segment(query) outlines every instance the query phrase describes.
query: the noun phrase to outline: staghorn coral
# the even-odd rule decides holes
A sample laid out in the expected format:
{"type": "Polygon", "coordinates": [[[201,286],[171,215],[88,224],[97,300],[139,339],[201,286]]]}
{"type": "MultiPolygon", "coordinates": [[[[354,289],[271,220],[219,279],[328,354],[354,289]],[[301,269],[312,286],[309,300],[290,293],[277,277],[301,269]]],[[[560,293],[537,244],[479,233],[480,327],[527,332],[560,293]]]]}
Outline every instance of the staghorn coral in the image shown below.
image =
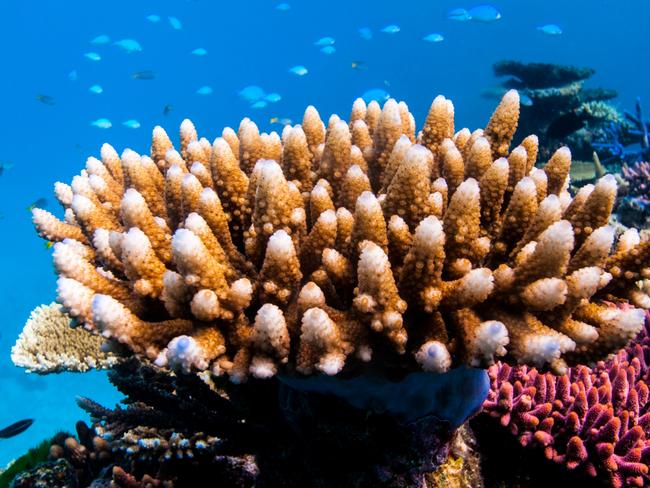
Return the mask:
{"type": "MultiPolygon", "coordinates": [[[[364,120],[354,120],[355,131],[334,115],[326,126],[312,106],[306,111],[303,125],[288,130],[285,144],[276,134],[260,134],[254,123],[244,118],[236,135],[216,139],[212,146],[200,142],[190,121],[182,123],[180,155],[161,128],[155,128],[150,157],[127,149],[120,156],[105,144],[101,161],[92,158],[70,186],[59,183],[57,193],[68,217],[65,223],[43,210],[34,209],[34,222],[39,234],[53,241],[59,300],[70,314],[87,328],[162,366],[228,375],[235,382],[278,374],[334,374],[370,363],[380,368],[442,372],[457,364],[488,366],[497,359],[566,371],[566,365],[603,358],[625,345],[640,330],[642,312],[613,311],[601,303],[602,298],[631,300],[638,306],[650,306],[650,299],[636,283],[648,274],[650,241],[614,244],[614,233],[607,225],[617,191],[614,179],[607,175],[573,199],[567,192],[571,156],[567,147],[558,150],[543,169],[533,168],[538,144],[533,135],[509,152],[519,113],[519,95],[512,89],[505,96],[484,130],[454,132],[453,104],[441,96],[436,98],[417,138],[405,105],[389,99],[382,109],[366,107],[367,137],[358,135],[364,120]]],[[[361,101],[356,101],[354,114],[361,118],[361,101]]]]}
{"type": "Polygon", "coordinates": [[[101,337],[89,334],[81,328],[71,328],[71,318],[61,310],[61,306],[55,303],[48,305],[42,305],[33,310],[25,326],[11,352],[12,361],[18,366],[25,368],[29,372],[35,372],[41,374],[64,371],[84,372],[90,369],[101,369],[110,368],[119,360],[113,353],[103,351],[101,346],[103,341],[101,337]]]}
{"type": "Polygon", "coordinates": [[[484,411],[495,418],[515,436],[523,446],[541,450],[546,458],[586,477],[606,476],[611,486],[646,486],[650,481],[648,474],[650,462],[650,408],[648,384],[650,380],[648,362],[650,358],[649,321],[646,314],[646,325],[633,343],[606,362],[599,362],[592,368],[581,366],[571,368],[567,375],[557,377],[523,366],[513,368],[503,364],[492,366],[489,372],[492,384],[491,391],[484,405],[484,411]]]}

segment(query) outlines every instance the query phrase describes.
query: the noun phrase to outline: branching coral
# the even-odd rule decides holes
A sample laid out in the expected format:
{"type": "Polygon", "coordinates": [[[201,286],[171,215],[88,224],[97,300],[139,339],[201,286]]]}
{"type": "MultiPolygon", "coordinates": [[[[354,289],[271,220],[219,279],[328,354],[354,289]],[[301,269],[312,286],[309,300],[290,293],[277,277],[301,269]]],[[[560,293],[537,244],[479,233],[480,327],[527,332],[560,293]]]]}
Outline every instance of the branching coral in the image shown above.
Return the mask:
{"type": "Polygon", "coordinates": [[[610,310],[601,300],[629,299],[639,306],[650,305],[650,299],[636,283],[649,274],[650,242],[625,238],[615,245],[613,232],[607,225],[616,194],[616,182],[607,175],[572,199],[567,190],[571,156],[567,147],[558,150],[543,169],[534,168],[538,140],[532,135],[511,151],[509,147],[519,119],[519,96],[515,90],[507,92],[484,130],[454,132],[453,104],[437,96],[419,135],[406,105],[389,99],[382,108],[355,101],[351,125],[333,115],[325,125],[313,107],[307,109],[303,122],[278,134],[261,134],[253,122],[244,118],[237,133],[229,128],[211,145],[199,137],[190,121],[182,122],[180,151],[175,150],[162,127],[154,130],[150,157],[127,149],[119,156],[111,146],[102,146],[101,161],[92,157],[70,186],[58,182],[55,192],[67,215],[63,222],[44,210],[34,209],[34,222],[39,234],[54,242],[54,265],[59,276],[57,297],[71,316],[88,328],[163,366],[228,375],[235,382],[282,373],[333,375],[369,362],[380,368],[442,372],[459,363],[485,367],[498,359],[566,371],[566,364],[600,359],[624,346],[640,330],[642,312],[610,310]]]}
{"type": "Polygon", "coordinates": [[[70,327],[71,318],[62,311],[60,305],[54,303],[37,307],[32,313],[12,350],[12,360],[16,365],[25,368],[28,372],[47,373],[65,371],[77,371],[82,372],[93,368],[97,369],[108,368],[115,364],[119,358],[111,353],[102,351],[101,347],[103,341],[101,337],[89,334],[84,330],[70,327]]]}
{"type": "Polygon", "coordinates": [[[483,407],[490,415],[499,418],[502,426],[507,427],[523,446],[541,449],[547,458],[565,466],[569,470],[592,476],[606,475],[612,486],[646,486],[650,481],[648,474],[650,462],[650,401],[648,361],[650,357],[650,343],[647,323],[644,329],[631,346],[621,351],[607,362],[599,362],[593,369],[583,366],[571,368],[567,375],[557,377],[524,366],[513,368],[507,365],[496,365],[490,368],[492,389],[483,407]]]}

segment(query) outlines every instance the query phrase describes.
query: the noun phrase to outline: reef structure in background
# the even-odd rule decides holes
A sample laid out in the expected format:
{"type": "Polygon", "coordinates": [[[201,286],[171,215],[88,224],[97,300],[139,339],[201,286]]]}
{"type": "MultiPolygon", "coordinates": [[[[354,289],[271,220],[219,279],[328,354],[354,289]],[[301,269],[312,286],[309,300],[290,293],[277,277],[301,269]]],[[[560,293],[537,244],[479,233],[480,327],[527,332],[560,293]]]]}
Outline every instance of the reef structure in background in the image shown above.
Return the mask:
{"type": "Polygon", "coordinates": [[[649,139],[650,121],[643,115],[640,98],[637,98],[634,113],[624,110],[624,120],[617,119],[611,121],[593,143],[594,148],[603,156],[605,163],[615,162],[621,164],[630,166],[640,162],[650,160],[650,143],[649,139]]]}
{"type": "Polygon", "coordinates": [[[65,209],[65,221],[42,209],[33,209],[34,222],[40,235],[54,242],[54,264],[58,276],[58,300],[79,324],[159,366],[224,374],[236,382],[276,375],[333,375],[369,364],[402,372],[421,370],[442,373],[454,365],[489,366],[498,359],[566,372],[567,365],[600,360],[627,344],[642,328],[643,310],[613,310],[601,300],[629,300],[641,308],[650,305],[650,299],[639,282],[649,273],[650,243],[631,230],[615,243],[614,231],[607,225],[616,195],[616,180],[608,174],[573,197],[567,192],[571,154],[567,148],[558,149],[543,169],[536,168],[537,137],[527,136],[517,148],[509,149],[519,116],[519,96],[513,89],[504,96],[485,129],[454,131],[453,103],[439,95],[433,102],[422,130],[416,136],[414,119],[405,103],[390,100],[382,107],[356,100],[348,123],[333,115],[325,126],[312,106],[306,110],[302,126],[286,126],[282,134],[260,134],[254,122],[244,118],[237,133],[228,127],[212,144],[199,137],[190,121],[182,122],[180,153],[160,126],[154,130],[150,157],[126,149],[120,157],[109,145],[102,146],[102,160],[89,158],[85,169],[70,184],[56,183],[56,196],[65,209]]]}
{"type": "Polygon", "coordinates": [[[623,166],[621,171],[622,181],[622,191],[616,206],[616,214],[620,222],[625,226],[642,228],[647,229],[650,225],[650,164],[646,161],[640,161],[633,164],[623,166]]]}
{"type": "MultiPolygon", "coordinates": [[[[519,127],[515,140],[522,138],[531,133],[538,134],[540,157],[546,159],[561,145],[569,146],[576,161],[591,161],[592,152],[596,149],[594,143],[603,139],[609,134],[612,124],[626,132],[631,126],[625,116],[609,101],[617,96],[617,92],[610,89],[585,87],[585,82],[594,75],[595,71],[591,68],[545,63],[526,63],[510,60],[504,60],[493,64],[494,75],[506,78],[501,82],[503,90],[515,88],[520,91],[527,101],[522,107],[519,127]]],[[[620,162],[603,158],[603,164],[617,164],[620,168],[620,162]]],[[[486,94],[495,91],[489,89],[486,94]]]]}
{"type": "Polygon", "coordinates": [[[641,487],[649,484],[650,446],[650,371],[648,367],[650,356],[649,322],[646,318],[646,325],[635,341],[606,362],[599,362],[592,368],[581,366],[571,368],[567,375],[557,377],[525,366],[515,368],[500,364],[489,368],[492,387],[483,411],[494,417],[518,439],[522,446],[541,451],[546,458],[564,466],[569,471],[583,474],[590,478],[604,475],[613,487],[641,487]]]}

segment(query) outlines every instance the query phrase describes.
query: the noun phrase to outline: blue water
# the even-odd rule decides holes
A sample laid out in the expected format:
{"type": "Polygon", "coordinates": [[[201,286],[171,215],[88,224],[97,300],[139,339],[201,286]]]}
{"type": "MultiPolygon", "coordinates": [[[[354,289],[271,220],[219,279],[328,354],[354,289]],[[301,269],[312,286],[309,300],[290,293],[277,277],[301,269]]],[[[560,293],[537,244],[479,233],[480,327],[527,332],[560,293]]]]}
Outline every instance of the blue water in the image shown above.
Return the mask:
{"type": "Polygon", "coordinates": [[[54,299],[55,280],[49,253],[34,233],[26,207],[40,197],[50,197],[54,181],[68,181],[82,168],[88,155],[97,155],[101,144],[108,141],[120,151],[126,147],[147,152],[153,125],[162,124],[174,135],[183,117],[191,117],[201,134],[213,140],[225,125],[236,127],[243,116],[250,116],[265,131],[280,128],[269,123],[272,117],[299,119],[306,104],[315,104],[324,118],[335,112],[347,117],[352,101],[370,88],[380,88],[408,103],[420,124],[434,95],[442,93],[455,103],[457,126],[483,127],[496,102],[479,97],[481,89],[495,84],[490,65],[504,58],[591,66],[598,71],[589,83],[615,89],[621,94],[615,103],[630,108],[638,95],[650,111],[650,64],[648,60],[650,1],[503,0],[493,2],[503,16],[496,23],[460,23],[445,19],[448,10],[478,4],[453,1],[401,1],[293,0],[289,11],[276,10],[277,1],[144,1],[51,1],[1,0],[0,5],[0,162],[10,162],[15,166],[0,176],[0,268],[4,274],[0,284],[0,427],[29,416],[37,420],[27,432],[10,440],[0,440],[0,466],[57,429],[73,427],[75,420],[88,418],[74,404],[75,395],[85,395],[110,405],[120,398],[101,373],[39,377],[22,373],[9,361],[9,350],[33,306],[54,299]],[[283,100],[255,110],[236,93],[250,84],[281,95],[283,100]],[[136,39],[144,50],[129,54],[112,45],[92,46],[89,41],[104,33],[113,40],[136,39]],[[313,43],[326,35],[336,39],[334,54],[324,55],[313,43]],[[539,25],[559,24],[564,34],[551,37],[536,30],[539,25]],[[130,73],[143,70],[155,71],[155,80],[132,80],[130,73]],[[98,118],[109,118],[114,126],[106,131],[89,124],[98,118]],[[437,44],[421,41],[428,33],[441,33],[446,40],[437,44]],[[301,77],[287,71],[295,65],[304,65],[310,73],[301,77]],[[370,27],[374,38],[365,41],[357,32],[360,27],[370,27]],[[54,98],[55,105],[45,105],[34,98],[40,93],[54,98]],[[182,30],[173,30],[166,17],[175,16],[182,22],[182,30]],[[386,34],[380,30],[391,23],[400,26],[400,33],[386,34]],[[121,125],[127,119],[137,119],[142,127],[134,130],[121,125]],[[213,94],[202,96],[195,93],[201,86],[212,86],[213,94]],[[103,58],[95,63],[83,55],[94,50],[103,58]],[[144,17],[158,13],[162,21],[153,24],[144,17]],[[198,47],[208,50],[204,57],[189,54],[198,47]],[[102,85],[103,94],[90,93],[89,86],[102,85]],[[362,61],[362,69],[351,69],[351,61],[362,61]],[[173,105],[170,115],[162,115],[165,104],[173,105]],[[72,82],[67,75],[75,69],[79,78],[72,82]]]}

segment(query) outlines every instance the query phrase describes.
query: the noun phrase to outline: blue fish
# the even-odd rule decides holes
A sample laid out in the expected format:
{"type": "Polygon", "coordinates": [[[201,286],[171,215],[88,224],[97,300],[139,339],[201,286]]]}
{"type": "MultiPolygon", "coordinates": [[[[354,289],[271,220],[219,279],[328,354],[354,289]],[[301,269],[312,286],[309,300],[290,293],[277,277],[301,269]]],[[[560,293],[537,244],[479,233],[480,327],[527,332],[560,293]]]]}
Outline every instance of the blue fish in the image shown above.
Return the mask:
{"type": "Polygon", "coordinates": [[[256,109],[266,108],[265,107],[269,104],[264,100],[260,100],[255,102],[251,105],[251,108],[256,109]]]}
{"type": "Polygon", "coordinates": [[[371,29],[367,27],[362,27],[358,29],[358,32],[361,38],[365,40],[371,40],[373,36],[372,33],[371,29]]]}
{"type": "Polygon", "coordinates": [[[308,74],[308,72],[307,68],[301,65],[297,65],[289,69],[289,73],[290,72],[297,75],[298,76],[303,76],[307,74],[308,74]]]}
{"type": "Polygon", "coordinates": [[[279,102],[282,98],[280,94],[276,93],[269,93],[271,94],[267,94],[264,98],[267,102],[274,103],[279,102]]]}
{"type": "Polygon", "coordinates": [[[547,24],[545,25],[539,26],[538,25],[537,30],[545,34],[550,36],[554,36],[561,35],[563,32],[561,28],[558,25],[554,24],[547,24]]]}
{"type": "Polygon", "coordinates": [[[14,165],[12,163],[6,162],[0,162],[0,174],[1,176],[4,172],[5,171],[10,169],[13,168],[14,165]]]}
{"type": "Polygon", "coordinates": [[[281,3],[276,5],[275,9],[279,11],[287,11],[291,9],[291,8],[290,4],[286,3],[281,3]]]}
{"type": "Polygon", "coordinates": [[[520,104],[524,106],[532,106],[533,104],[533,100],[527,95],[523,93],[519,92],[520,100],[520,104]]]}
{"type": "Polygon", "coordinates": [[[336,50],[334,46],[325,46],[320,49],[320,51],[323,53],[327,55],[330,55],[336,52],[336,50]]]}
{"type": "Polygon", "coordinates": [[[102,129],[108,129],[112,127],[112,124],[110,120],[106,118],[100,118],[96,120],[91,122],[90,125],[102,129]]]}
{"type": "Polygon", "coordinates": [[[201,86],[196,92],[196,94],[201,95],[210,95],[213,93],[213,89],[209,86],[201,86]]]}
{"type": "Polygon", "coordinates": [[[77,81],[78,79],[78,73],[76,70],[72,70],[68,75],[68,79],[73,82],[77,81]]]}
{"type": "Polygon", "coordinates": [[[334,44],[335,43],[335,39],[331,37],[325,37],[321,38],[315,42],[314,43],[315,46],[330,46],[334,44]]]}
{"type": "Polygon", "coordinates": [[[174,30],[181,30],[182,28],[182,24],[178,18],[171,16],[170,17],[169,15],[168,20],[171,26],[174,30]]]}
{"type": "Polygon", "coordinates": [[[142,48],[139,42],[133,39],[123,39],[113,43],[113,45],[119,47],[128,53],[141,52],[142,48]]]}
{"type": "Polygon", "coordinates": [[[441,42],[445,39],[444,38],[441,34],[436,33],[432,33],[424,37],[423,40],[428,42],[435,43],[441,42]]]}
{"type": "Polygon", "coordinates": [[[103,89],[100,85],[94,84],[96,85],[92,85],[89,89],[90,92],[95,94],[99,94],[103,93],[103,89]]]}
{"type": "Polygon", "coordinates": [[[361,97],[367,104],[374,100],[381,104],[387,100],[390,96],[386,90],[378,88],[368,90],[361,95],[361,97]]]}
{"type": "Polygon", "coordinates": [[[207,54],[207,50],[203,48],[197,48],[192,51],[191,50],[191,54],[198,56],[204,56],[207,54]]]}
{"type": "Polygon", "coordinates": [[[84,54],[85,57],[92,61],[99,61],[101,60],[101,56],[97,53],[93,52],[89,52],[84,54]]]}
{"type": "Polygon", "coordinates": [[[154,23],[160,22],[161,18],[159,15],[153,14],[151,14],[146,17],[146,18],[149,22],[154,23]]]}
{"type": "Polygon", "coordinates": [[[469,17],[473,21],[485,23],[490,23],[501,19],[501,13],[492,5],[487,4],[485,5],[481,5],[471,8],[468,12],[469,17]]]}
{"type": "Polygon", "coordinates": [[[389,26],[385,26],[382,30],[382,32],[390,34],[395,34],[399,32],[400,32],[400,27],[396,25],[387,25],[389,26]]]}
{"type": "Polygon", "coordinates": [[[108,35],[100,35],[95,37],[95,38],[91,40],[91,44],[98,45],[105,45],[110,43],[110,39],[108,35]]]}
{"type": "Polygon", "coordinates": [[[265,97],[265,91],[260,87],[255,85],[247,86],[238,92],[238,95],[243,99],[249,102],[254,102],[261,99],[265,97]]]}
{"type": "Polygon", "coordinates": [[[141,127],[141,126],[140,122],[134,119],[130,119],[123,122],[122,121],[122,125],[128,128],[133,129],[137,129],[141,127]]]}
{"type": "Polygon", "coordinates": [[[467,10],[463,8],[457,8],[448,12],[447,19],[461,22],[465,22],[471,20],[471,18],[467,10]]]}

